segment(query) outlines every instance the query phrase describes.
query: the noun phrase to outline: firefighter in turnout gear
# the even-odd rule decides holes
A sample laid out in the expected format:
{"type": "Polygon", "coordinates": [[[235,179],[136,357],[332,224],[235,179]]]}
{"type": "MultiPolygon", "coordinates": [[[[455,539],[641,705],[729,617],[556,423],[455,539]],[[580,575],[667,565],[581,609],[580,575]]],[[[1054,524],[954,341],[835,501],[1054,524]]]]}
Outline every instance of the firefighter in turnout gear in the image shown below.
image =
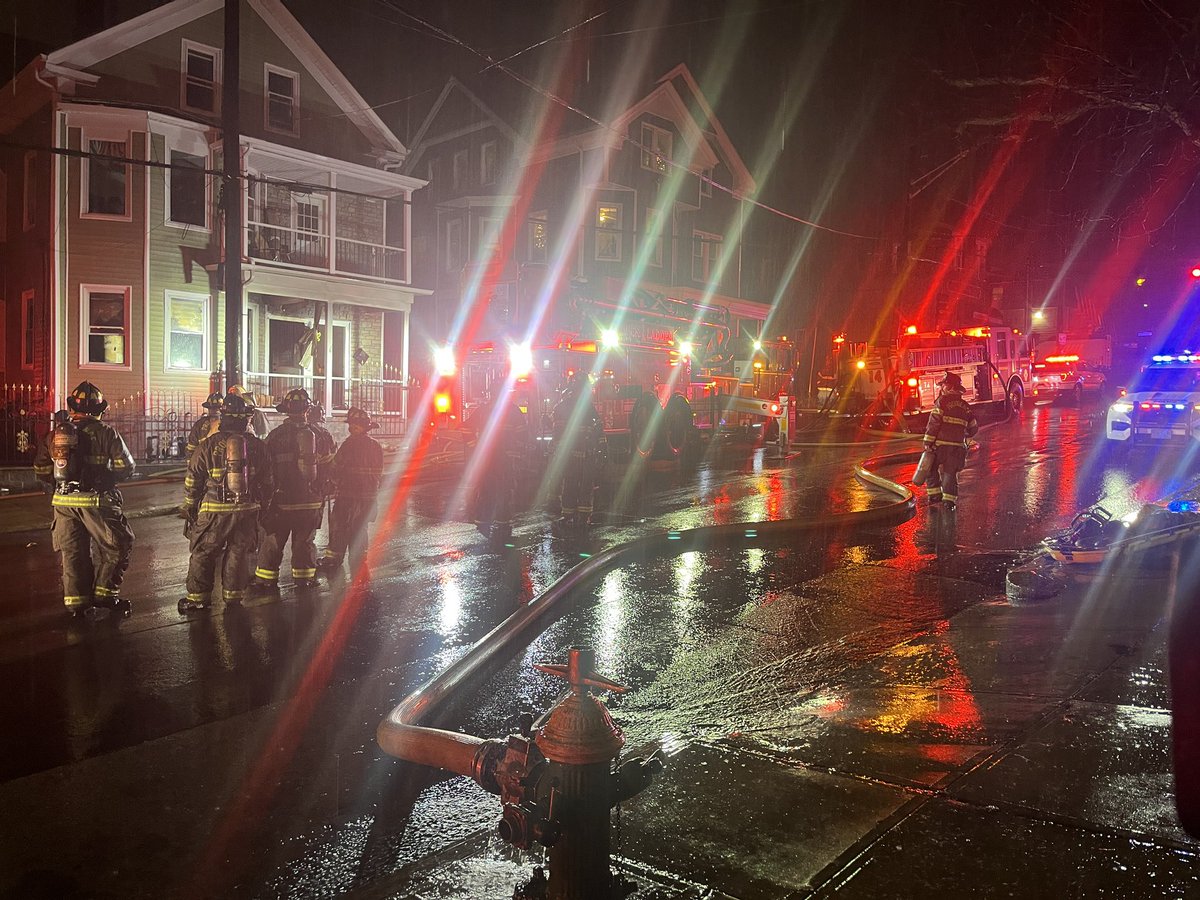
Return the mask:
{"type": "Polygon", "coordinates": [[[329,520],[330,543],[319,564],[322,569],[340,570],[348,550],[352,572],[365,582],[369,576],[364,567],[368,538],[368,524],[376,518],[376,501],[383,474],[383,452],[381,446],[367,433],[378,426],[364,410],[352,407],[345,416],[350,434],[337,451],[332,464],[332,477],[336,488],[329,520]]]}
{"type": "Polygon", "coordinates": [[[271,468],[264,443],[246,431],[254,408],[241,397],[231,393],[223,399],[217,432],[203,439],[190,461],[186,478],[184,509],[188,523],[185,532],[190,542],[190,560],[186,585],[187,595],[179,600],[178,608],[181,613],[209,608],[217,564],[221,564],[222,596],[226,605],[239,605],[244,598],[258,545],[258,527],[261,509],[270,501],[273,491],[271,468]]]}
{"type": "Polygon", "coordinates": [[[942,389],[930,413],[923,441],[924,449],[934,455],[933,467],[927,481],[927,491],[930,504],[943,503],[948,510],[955,510],[958,499],[958,474],[965,465],[968,439],[978,432],[978,424],[971,406],[963,399],[964,387],[959,375],[948,371],[938,383],[942,389]]]}
{"type": "Polygon", "coordinates": [[[275,408],[288,418],[268,434],[265,442],[273,475],[274,497],[262,520],[264,532],[255,573],[255,587],[272,591],[277,588],[284,548],[290,537],[292,545],[292,577],[296,586],[307,587],[315,584],[317,558],[314,536],[320,525],[329,482],[329,471],[333,456],[332,437],[327,443],[305,419],[313,403],[305,389],[292,389],[275,408]]]}
{"type": "Polygon", "coordinates": [[[566,534],[580,534],[586,532],[590,522],[604,435],[602,420],[592,399],[587,378],[577,373],[570,378],[552,412],[552,427],[554,439],[553,468],[562,472],[560,487],[561,517],[555,525],[566,534]]]}
{"type": "Polygon", "coordinates": [[[190,458],[203,439],[217,431],[223,399],[219,391],[210,394],[202,406],[208,411],[196,419],[189,433],[185,450],[188,457],[190,458]]]}
{"type": "Polygon", "coordinates": [[[134,537],[122,509],[122,496],[116,485],[134,472],[134,460],[119,433],[99,420],[108,405],[99,389],[86,380],[76,387],[67,400],[69,412],[56,414],[56,425],[35,459],[34,470],[39,479],[53,486],[52,546],[61,556],[65,608],[74,617],[93,607],[104,607],[129,615],[130,603],[119,596],[119,590],[130,560],[134,537]],[[98,550],[98,566],[93,566],[92,543],[98,550]]]}
{"type": "Polygon", "coordinates": [[[511,537],[516,504],[516,483],[518,474],[530,459],[532,442],[526,415],[510,392],[500,392],[476,411],[470,420],[476,427],[474,454],[484,454],[481,464],[475,466],[478,480],[470,510],[476,529],[493,543],[503,543],[511,537]]]}

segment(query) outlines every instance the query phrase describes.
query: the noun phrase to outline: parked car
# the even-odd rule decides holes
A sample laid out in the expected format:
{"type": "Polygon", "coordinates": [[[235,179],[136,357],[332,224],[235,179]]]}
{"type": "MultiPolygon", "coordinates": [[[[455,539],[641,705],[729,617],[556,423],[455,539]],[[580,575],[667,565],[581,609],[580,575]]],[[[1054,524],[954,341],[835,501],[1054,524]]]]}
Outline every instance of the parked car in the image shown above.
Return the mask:
{"type": "Polygon", "coordinates": [[[1032,392],[1034,400],[1067,398],[1079,403],[1088,395],[1101,395],[1106,383],[1106,374],[1075,355],[1050,356],[1034,364],[1032,378],[1032,392]]]}

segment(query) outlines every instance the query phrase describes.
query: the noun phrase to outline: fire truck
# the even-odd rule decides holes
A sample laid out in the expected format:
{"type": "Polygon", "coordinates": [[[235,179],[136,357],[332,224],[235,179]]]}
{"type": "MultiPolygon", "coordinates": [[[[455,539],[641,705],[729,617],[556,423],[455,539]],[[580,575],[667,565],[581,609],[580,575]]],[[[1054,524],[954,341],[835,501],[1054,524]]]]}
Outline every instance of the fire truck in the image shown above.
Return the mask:
{"type": "MultiPolygon", "coordinates": [[[[548,282],[544,265],[523,265],[516,290],[497,290],[489,299],[473,343],[463,348],[442,347],[434,354],[439,380],[434,396],[434,413],[444,426],[472,429],[471,418],[498,390],[511,390],[540,440],[550,440],[549,416],[566,381],[577,374],[588,377],[612,453],[633,452],[662,460],[698,453],[703,440],[713,426],[744,415],[778,421],[782,413],[776,395],[764,405],[753,393],[759,383],[769,388],[774,382],[761,376],[748,389],[732,374],[734,361],[730,313],[723,307],[666,297],[640,288],[624,289],[616,299],[581,280],[558,288],[548,282]]],[[[758,370],[766,369],[764,353],[758,370]]]]}
{"type": "Polygon", "coordinates": [[[839,386],[844,408],[851,411],[885,413],[896,415],[922,413],[931,409],[937,395],[937,384],[947,371],[959,374],[966,389],[964,399],[974,404],[1007,400],[1015,411],[1020,409],[1031,381],[1032,356],[1027,336],[1010,327],[991,325],[922,333],[911,325],[894,341],[878,345],[846,341],[843,335],[835,336],[835,357],[839,357],[839,386]]]}

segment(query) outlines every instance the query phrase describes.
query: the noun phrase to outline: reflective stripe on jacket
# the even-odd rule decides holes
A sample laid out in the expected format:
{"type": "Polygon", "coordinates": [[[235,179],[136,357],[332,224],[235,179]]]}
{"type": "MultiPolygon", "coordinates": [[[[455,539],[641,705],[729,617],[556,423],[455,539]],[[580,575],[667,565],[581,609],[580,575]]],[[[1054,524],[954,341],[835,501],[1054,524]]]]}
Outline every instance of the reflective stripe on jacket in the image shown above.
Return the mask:
{"type": "Polygon", "coordinates": [[[967,439],[978,432],[978,424],[972,408],[959,394],[944,392],[938,397],[930,414],[924,437],[924,443],[939,446],[956,446],[965,447],[967,439]]]}

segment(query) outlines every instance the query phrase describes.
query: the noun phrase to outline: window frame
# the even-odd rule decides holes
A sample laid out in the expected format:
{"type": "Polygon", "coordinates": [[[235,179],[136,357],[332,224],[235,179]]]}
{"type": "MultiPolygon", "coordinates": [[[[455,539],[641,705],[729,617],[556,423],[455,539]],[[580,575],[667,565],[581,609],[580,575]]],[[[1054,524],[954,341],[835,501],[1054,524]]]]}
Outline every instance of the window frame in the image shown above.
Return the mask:
{"type": "Polygon", "coordinates": [[[657,209],[647,207],[643,229],[644,233],[644,240],[652,241],[653,251],[648,264],[659,268],[663,268],[664,248],[664,230],[660,227],[656,236],[651,236],[651,230],[654,226],[655,219],[658,213],[657,209]]]}
{"type": "Polygon", "coordinates": [[[699,181],[700,184],[699,193],[700,198],[711,198],[713,194],[713,190],[711,180],[714,176],[714,170],[712,166],[701,170],[699,181]]]}
{"type": "Polygon", "coordinates": [[[269,63],[264,63],[263,78],[263,123],[266,130],[279,134],[294,135],[298,133],[297,128],[300,99],[299,95],[300,78],[298,73],[269,63]],[[291,97],[291,128],[286,128],[272,124],[270,117],[271,100],[270,79],[272,74],[289,78],[292,82],[293,90],[291,97]]]}
{"type": "Polygon", "coordinates": [[[223,69],[222,50],[183,38],[181,42],[180,73],[180,109],[212,115],[219,115],[221,107],[222,81],[223,69]],[[188,60],[190,50],[199,54],[211,56],[213,60],[213,106],[209,108],[190,105],[187,101],[187,89],[189,81],[188,60]]]}
{"type": "Polygon", "coordinates": [[[594,209],[594,218],[593,259],[598,262],[623,262],[623,235],[624,203],[613,201],[596,201],[594,209]],[[602,232],[606,234],[611,233],[615,235],[616,241],[615,245],[616,251],[614,256],[601,255],[600,242],[599,238],[602,232]],[[601,225],[601,208],[613,208],[617,209],[615,229],[601,225]]]}
{"type": "Polygon", "coordinates": [[[482,144],[480,148],[480,184],[484,186],[494,185],[497,180],[498,150],[498,141],[492,140],[482,144]],[[490,179],[487,162],[490,150],[491,166],[490,179]]]}
{"type": "MultiPolygon", "coordinates": [[[[125,172],[124,183],[125,192],[124,203],[124,214],[94,212],[90,210],[90,189],[92,176],[91,167],[95,161],[91,154],[90,144],[93,140],[114,143],[119,143],[110,139],[113,135],[101,133],[102,137],[91,133],[85,128],[80,131],[80,147],[86,155],[80,158],[79,190],[80,196],[80,219],[125,222],[131,222],[133,217],[132,211],[133,195],[132,189],[133,175],[132,165],[128,163],[116,164],[123,167],[125,172]]],[[[125,147],[124,156],[132,159],[132,135],[126,132],[122,141],[125,147]]]]}
{"type": "Polygon", "coordinates": [[[131,299],[132,285],[92,284],[80,284],[79,328],[79,368],[112,371],[132,371],[134,354],[132,344],[131,299]],[[90,361],[88,357],[89,343],[91,332],[89,300],[93,294],[122,293],[124,298],[123,330],[125,363],[110,363],[90,361]]]}
{"type": "Polygon", "coordinates": [[[26,345],[26,334],[32,335],[36,341],[35,323],[36,301],[36,290],[31,288],[22,291],[20,312],[21,318],[20,349],[20,360],[21,368],[31,370],[35,367],[34,354],[34,347],[26,345]]]}
{"type": "Polygon", "coordinates": [[[22,211],[23,232],[31,230],[36,226],[37,199],[36,194],[36,151],[27,150],[23,158],[22,211]]]}
{"type": "Polygon", "coordinates": [[[548,263],[549,257],[549,241],[548,210],[542,209],[530,213],[527,220],[527,234],[526,261],[532,263],[548,263]],[[544,246],[538,250],[535,245],[535,229],[540,223],[544,232],[544,246]]]}
{"type": "Polygon", "coordinates": [[[691,273],[693,282],[705,284],[709,282],[712,272],[714,257],[713,249],[723,244],[723,236],[693,229],[693,243],[691,273]],[[696,272],[697,261],[701,261],[703,268],[703,274],[699,277],[696,272]],[[697,247],[702,251],[698,255],[697,247]]]}
{"type": "Polygon", "coordinates": [[[461,190],[467,187],[469,167],[469,154],[467,148],[453,152],[451,159],[451,190],[456,191],[461,190]]]}
{"type": "Polygon", "coordinates": [[[673,135],[670,131],[644,121],[641,124],[641,138],[639,151],[641,168],[659,175],[665,174],[673,155],[673,135]],[[660,151],[661,147],[655,139],[656,135],[666,138],[665,154],[660,151]],[[666,160],[660,165],[655,165],[655,159],[666,160]],[[647,136],[648,130],[650,134],[649,140],[647,136]]]}
{"type": "Polygon", "coordinates": [[[164,220],[167,225],[178,228],[211,232],[211,182],[205,171],[211,167],[211,153],[197,154],[169,144],[166,149],[169,166],[164,181],[164,220]],[[201,160],[203,222],[200,224],[178,221],[172,218],[172,200],[174,192],[172,185],[172,177],[175,171],[173,156],[177,153],[201,160]]]}
{"type": "Polygon", "coordinates": [[[212,299],[210,294],[166,289],[164,293],[164,318],[163,322],[164,346],[163,369],[168,372],[180,372],[205,374],[211,370],[211,345],[212,299]],[[171,340],[173,333],[171,326],[171,309],[173,301],[194,302],[201,302],[203,307],[203,321],[200,332],[202,353],[200,365],[196,368],[172,365],[171,340]]]}
{"type": "Polygon", "coordinates": [[[466,263],[465,246],[463,239],[463,221],[461,217],[456,217],[447,220],[444,240],[445,256],[444,272],[450,273],[461,272],[462,268],[466,263]],[[458,233],[459,255],[461,259],[457,267],[454,266],[451,251],[451,234],[455,229],[458,233]]]}

